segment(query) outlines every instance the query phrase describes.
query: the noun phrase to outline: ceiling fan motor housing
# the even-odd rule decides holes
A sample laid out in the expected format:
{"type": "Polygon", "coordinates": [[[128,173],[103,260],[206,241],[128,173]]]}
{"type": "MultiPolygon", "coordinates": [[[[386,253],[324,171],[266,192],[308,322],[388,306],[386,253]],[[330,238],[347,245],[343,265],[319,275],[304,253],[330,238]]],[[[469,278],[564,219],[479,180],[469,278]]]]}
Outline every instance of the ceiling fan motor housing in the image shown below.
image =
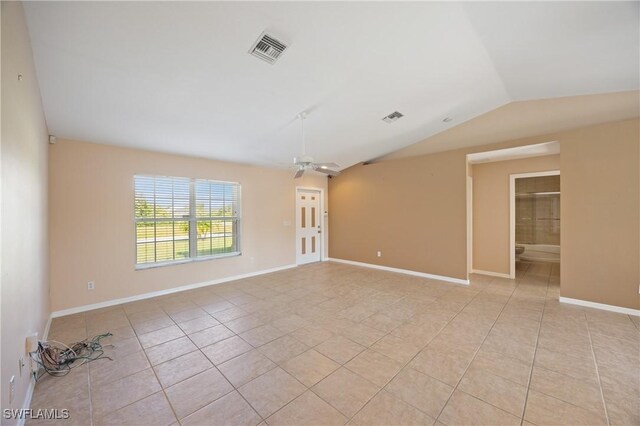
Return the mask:
{"type": "Polygon", "coordinates": [[[294,164],[299,165],[304,165],[313,163],[313,158],[309,156],[302,156],[298,157],[294,157],[294,164]]]}

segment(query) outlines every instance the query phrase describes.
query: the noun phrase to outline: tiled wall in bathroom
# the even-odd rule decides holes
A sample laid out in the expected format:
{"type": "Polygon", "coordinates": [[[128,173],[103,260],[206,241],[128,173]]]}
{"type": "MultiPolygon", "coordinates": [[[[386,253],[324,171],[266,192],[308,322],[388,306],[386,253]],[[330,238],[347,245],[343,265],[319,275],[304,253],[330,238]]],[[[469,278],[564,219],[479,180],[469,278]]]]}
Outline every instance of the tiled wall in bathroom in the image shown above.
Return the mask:
{"type": "Polygon", "coordinates": [[[560,191],[560,176],[555,176],[547,176],[516,179],[516,243],[560,245],[560,194],[540,194],[560,191]]]}

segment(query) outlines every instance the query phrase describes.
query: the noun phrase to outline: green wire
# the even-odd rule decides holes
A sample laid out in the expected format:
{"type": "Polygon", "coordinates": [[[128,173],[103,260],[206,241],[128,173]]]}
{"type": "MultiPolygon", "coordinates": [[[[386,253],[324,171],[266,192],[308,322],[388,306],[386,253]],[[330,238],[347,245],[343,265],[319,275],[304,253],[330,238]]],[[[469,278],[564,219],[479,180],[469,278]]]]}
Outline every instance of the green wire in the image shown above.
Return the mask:
{"type": "MultiPolygon", "coordinates": [[[[105,359],[114,360],[104,354],[103,345],[99,342],[104,338],[114,335],[109,332],[92,337],[91,341],[87,339],[74,343],[67,348],[58,352],[55,368],[51,368],[42,361],[42,354],[48,349],[39,342],[36,351],[29,353],[30,357],[47,373],[55,377],[65,376],[74,368],[99,359],[105,359]],[[82,361],[75,365],[70,365],[79,360],[82,361]],[[88,354],[81,354],[84,352],[88,352],[88,354]],[[64,361],[59,361],[62,357],[64,361]],[[97,356],[92,356],[97,353],[97,356]]],[[[33,372],[36,381],[40,378],[37,372],[33,372]]],[[[56,348],[49,345],[48,348],[56,348]]]]}

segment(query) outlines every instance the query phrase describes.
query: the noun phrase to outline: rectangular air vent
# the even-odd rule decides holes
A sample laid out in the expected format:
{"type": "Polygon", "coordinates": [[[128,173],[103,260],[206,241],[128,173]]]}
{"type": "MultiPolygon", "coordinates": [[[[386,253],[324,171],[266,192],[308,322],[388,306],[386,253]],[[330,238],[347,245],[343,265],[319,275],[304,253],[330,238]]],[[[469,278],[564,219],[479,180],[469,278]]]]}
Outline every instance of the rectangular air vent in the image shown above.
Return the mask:
{"type": "Polygon", "coordinates": [[[394,112],[381,119],[387,123],[392,123],[403,117],[403,114],[397,111],[394,112]]]}
{"type": "Polygon", "coordinates": [[[250,54],[259,58],[271,64],[275,63],[276,61],[282,54],[287,47],[284,43],[278,40],[274,37],[266,33],[262,33],[258,39],[254,44],[249,51],[250,54]]]}

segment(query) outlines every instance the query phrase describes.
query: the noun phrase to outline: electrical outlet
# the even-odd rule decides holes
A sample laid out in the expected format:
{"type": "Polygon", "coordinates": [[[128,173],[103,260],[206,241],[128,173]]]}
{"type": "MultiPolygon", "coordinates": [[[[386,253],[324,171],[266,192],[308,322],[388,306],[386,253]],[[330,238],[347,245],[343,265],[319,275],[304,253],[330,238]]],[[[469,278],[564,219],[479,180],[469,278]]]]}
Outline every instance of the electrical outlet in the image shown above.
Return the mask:
{"type": "Polygon", "coordinates": [[[95,286],[95,285],[94,281],[89,281],[87,284],[87,289],[90,290],[94,290],[95,286]]]}
{"type": "Polygon", "coordinates": [[[377,251],[377,257],[382,257],[382,252],[381,251],[377,251]]]}
{"type": "Polygon", "coordinates": [[[9,382],[9,403],[11,404],[13,401],[15,397],[15,376],[12,376],[9,382]]]}

